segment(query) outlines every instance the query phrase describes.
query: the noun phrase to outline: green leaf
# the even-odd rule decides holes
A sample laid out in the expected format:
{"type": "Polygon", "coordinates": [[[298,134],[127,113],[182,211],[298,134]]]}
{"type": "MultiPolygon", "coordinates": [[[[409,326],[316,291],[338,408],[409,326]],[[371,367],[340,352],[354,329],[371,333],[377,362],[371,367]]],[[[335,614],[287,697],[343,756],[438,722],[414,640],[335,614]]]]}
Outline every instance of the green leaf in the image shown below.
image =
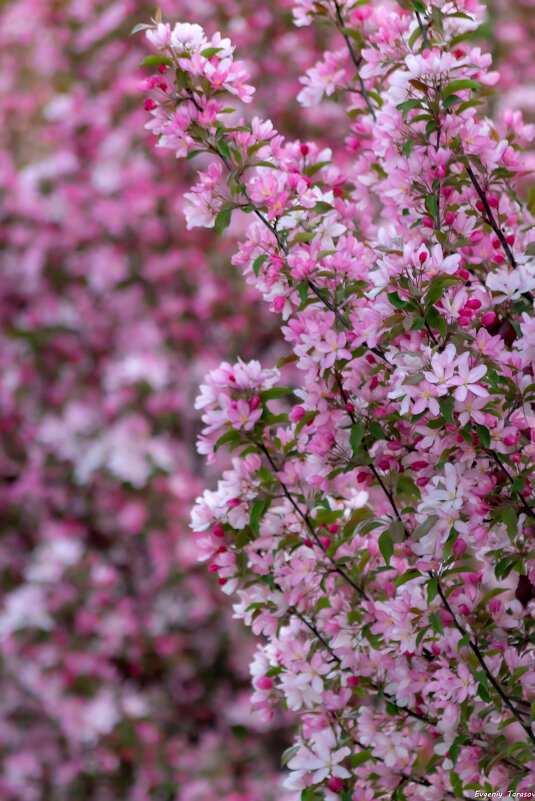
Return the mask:
{"type": "Polygon", "coordinates": [[[394,552],[394,547],[392,539],[389,531],[383,531],[379,538],[379,542],[378,542],[380,551],[387,565],[390,565],[390,560],[394,552]]]}
{"type": "Polygon", "coordinates": [[[298,286],[298,291],[300,299],[302,304],[305,304],[308,298],[308,285],[306,281],[301,281],[298,286]]]}
{"type": "Polygon", "coordinates": [[[458,736],[452,743],[449,749],[448,754],[451,761],[455,764],[457,760],[459,752],[460,743],[460,739],[458,736]]]}
{"type": "Polygon", "coordinates": [[[231,221],[232,211],[231,209],[224,209],[217,214],[215,221],[215,227],[216,231],[220,234],[228,227],[231,221]]]}
{"type": "Polygon", "coordinates": [[[490,696],[488,690],[480,683],[478,686],[477,692],[478,696],[485,702],[488,703],[490,700],[490,696]]]}
{"type": "Polygon", "coordinates": [[[141,67],[148,66],[155,66],[159,65],[164,64],[168,66],[172,66],[173,64],[172,60],[162,55],[149,55],[144,58],[140,65],[141,67]]]}
{"type": "Polygon", "coordinates": [[[481,83],[471,78],[462,78],[450,82],[443,90],[443,96],[447,97],[459,91],[470,89],[477,90],[481,89],[481,83]]]}
{"type": "Polygon", "coordinates": [[[436,579],[431,579],[427,584],[427,598],[429,605],[433,601],[436,596],[438,592],[438,584],[436,579]]]}
{"type": "Polygon", "coordinates": [[[445,289],[458,283],[456,279],[446,278],[442,277],[434,280],[429,286],[425,298],[426,306],[431,306],[443,297],[445,289]]]}
{"type": "Polygon", "coordinates": [[[254,532],[258,535],[260,534],[260,521],[266,509],[266,501],[256,501],[251,509],[250,518],[250,525],[254,532]]]}
{"type": "Polygon", "coordinates": [[[330,608],[331,604],[329,598],[326,596],[322,596],[316,605],[315,610],[316,608],[316,612],[318,612],[325,608],[330,608]]]}
{"type": "Polygon", "coordinates": [[[439,634],[443,634],[444,628],[443,630],[443,625],[439,615],[435,612],[430,614],[429,619],[434,633],[439,634]]]}
{"type": "Polygon", "coordinates": [[[362,764],[371,759],[371,753],[367,750],[363,750],[353,755],[351,759],[351,764],[353,768],[355,768],[362,764]]]}
{"type": "Polygon", "coordinates": [[[438,204],[437,199],[435,195],[430,195],[426,198],[425,203],[426,207],[432,216],[436,218],[438,211],[438,204]]]}
{"type": "Polygon", "coordinates": [[[418,570],[414,568],[409,568],[406,572],[399,576],[395,579],[394,584],[395,588],[397,588],[405,583],[421,576],[421,574],[418,570]]]}
{"type": "Polygon", "coordinates": [[[476,422],[475,426],[477,433],[479,439],[484,448],[490,448],[490,433],[487,427],[477,423],[476,422]]]}
{"type": "Polygon", "coordinates": [[[438,400],[441,412],[446,421],[451,424],[455,423],[453,415],[453,411],[455,400],[451,397],[443,397],[438,400]]]}
{"type": "Polygon", "coordinates": [[[403,102],[395,107],[403,112],[403,118],[405,118],[410,111],[415,108],[421,108],[423,101],[420,99],[410,99],[403,102]]]}
{"type": "Polygon", "coordinates": [[[224,48],[216,47],[208,47],[201,51],[200,54],[203,57],[208,59],[212,57],[214,55],[222,50],[224,48]]]}
{"type": "Polygon", "coordinates": [[[452,94],[445,98],[443,102],[443,106],[445,109],[449,109],[457,104],[462,102],[462,98],[455,94],[452,94]]]}
{"type": "Polygon", "coordinates": [[[406,537],[405,527],[402,521],[396,519],[391,525],[389,530],[392,540],[396,543],[400,543],[404,541],[406,537]]]}
{"type": "Polygon", "coordinates": [[[263,254],[259,256],[258,256],[253,263],[252,268],[254,273],[256,277],[258,277],[260,268],[265,261],[266,261],[268,257],[267,254],[263,254]]]}
{"type": "Polygon", "coordinates": [[[439,519],[439,515],[431,515],[425,522],[415,528],[413,532],[413,539],[418,540],[425,536],[433,527],[437,523],[439,519]]]}
{"type": "Polygon", "coordinates": [[[392,306],[399,309],[404,309],[407,307],[408,303],[400,298],[399,294],[395,291],[388,293],[388,299],[392,306]]]}
{"type": "Polygon", "coordinates": [[[352,427],[350,435],[350,443],[352,450],[353,455],[356,456],[359,449],[365,432],[364,422],[360,421],[352,427]]]}
{"type": "Polygon", "coordinates": [[[401,475],[397,480],[396,487],[398,495],[405,494],[413,496],[421,497],[421,494],[414,481],[410,476],[405,475],[401,475]]]}
{"type": "Polygon", "coordinates": [[[271,400],[272,399],[282,397],[287,395],[292,394],[293,390],[287,387],[273,387],[260,393],[263,401],[271,400]]]}
{"type": "Polygon", "coordinates": [[[228,144],[223,140],[219,140],[217,143],[217,147],[220,154],[228,160],[231,160],[232,156],[228,144]]]}
{"type": "Polygon", "coordinates": [[[506,508],[501,512],[499,516],[506,525],[509,537],[513,541],[517,535],[518,531],[518,520],[516,511],[512,508],[506,508]]]}
{"type": "Polygon", "coordinates": [[[238,432],[234,429],[231,429],[219,438],[214,445],[214,453],[224,444],[238,440],[240,436],[238,432]]]}

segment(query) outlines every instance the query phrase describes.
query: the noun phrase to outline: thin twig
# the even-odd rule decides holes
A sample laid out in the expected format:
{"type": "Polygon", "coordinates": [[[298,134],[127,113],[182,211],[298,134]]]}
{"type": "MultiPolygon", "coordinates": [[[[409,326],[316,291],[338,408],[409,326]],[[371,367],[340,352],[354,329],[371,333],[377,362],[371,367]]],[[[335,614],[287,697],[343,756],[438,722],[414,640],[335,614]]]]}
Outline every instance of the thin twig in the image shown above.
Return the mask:
{"type": "Polygon", "coordinates": [[[343,30],[345,26],[341,13],[340,7],[338,1],[334,0],[337,20],[340,26],[342,35],[346,44],[352,61],[355,67],[357,77],[360,87],[362,96],[375,122],[376,118],[376,114],[371,102],[363,80],[360,74],[360,69],[361,57],[357,58],[351,42],[348,36],[343,30]]]}
{"type": "MultiPolygon", "coordinates": [[[[321,542],[308,515],[302,511],[296,502],[283,481],[276,475],[286,497],[298,515],[305,524],[309,532],[318,546],[329,560],[333,566],[334,571],[340,575],[364,600],[370,600],[364,590],[355,583],[339,566],[321,542]]],[[[257,447],[264,453],[274,473],[278,474],[278,469],[269,452],[264,444],[257,442],[257,447]]]]}
{"type": "MultiPolygon", "coordinates": [[[[478,646],[469,635],[468,640],[468,645],[476,657],[485,674],[505,705],[522,727],[531,741],[535,744],[535,736],[532,731],[530,726],[526,724],[501,687],[490,671],[478,646]]],[[[451,614],[454,624],[462,637],[466,637],[467,633],[458,621],[446,597],[439,580],[436,579],[438,593],[446,610],[451,614]]],[[[436,578],[430,573],[430,578],[436,578]]]]}

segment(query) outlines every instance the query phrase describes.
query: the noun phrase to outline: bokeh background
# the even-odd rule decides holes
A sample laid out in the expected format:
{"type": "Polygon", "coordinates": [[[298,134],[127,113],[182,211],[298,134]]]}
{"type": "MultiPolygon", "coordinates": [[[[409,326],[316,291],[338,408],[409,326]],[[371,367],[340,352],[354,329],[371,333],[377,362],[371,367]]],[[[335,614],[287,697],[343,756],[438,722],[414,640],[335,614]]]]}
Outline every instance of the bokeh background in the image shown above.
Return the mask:
{"type": "MultiPolygon", "coordinates": [[[[189,526],[190,506],[203,487],[213,481],[193,449],[199,422],[192,403],[203,375],[223,359],[257,358],[271,365],[279,353],[277,322],[230,264],[239,223],[218,243],[207,230],[187,231],[181,207],[195,169],[156,149],[144,127],[147,118],[138,84],[146,72],[138,66],[148,51],[142,35],[128,36],[135,23],[148,21],[156,8],[139,0],[3,0],[0,11],[0,800],[11,801],[277,801],[282,798],[280,755],[291,740],[291,719],[282,711],[267,724],[255,719],[250,710],[249,667],[255,640],[233,622],[231,603],[198,560],[189,526]]],[[[329,32],[292,27],[291,0],[166,0],[160,3],[165,20],[193,20],[233,38],[257,85],[252,114],[271,118],[285,136],[344,140],[336,105],[328,103],[321,115],[297,109],[298,77],[320,57],[329,32]]],[[[502,78],[494,105],[523,107],[528,118],[535,116],[534,0],[493,0],[480,38],[493,50],[502,78]]]]}

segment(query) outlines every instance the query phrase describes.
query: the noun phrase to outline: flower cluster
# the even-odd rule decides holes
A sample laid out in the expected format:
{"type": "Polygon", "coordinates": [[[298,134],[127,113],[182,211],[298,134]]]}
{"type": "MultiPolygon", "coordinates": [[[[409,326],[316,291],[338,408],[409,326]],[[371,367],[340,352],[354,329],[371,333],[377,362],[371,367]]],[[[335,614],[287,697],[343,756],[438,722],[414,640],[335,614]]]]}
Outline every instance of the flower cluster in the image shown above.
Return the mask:
{"type": "Polygon", "coordinates": [[[197,404],[203,411],[202,454],[232,451],[232,463],[216,486],[199,497],[191,518],[201,556],[235,602],[235,615],[264,637],[251,666],[255,708],[268,721],[280,701],[297,716],[300,731],[286,755],[288,789],[300,799],[470,799],[478,791],[531,793],[535,775],[535,538],[535,381],[534,368],[535,218],[516,190],[526,168],[522,147],[534,134],[520,114],[508,114],[506,127],[485,116],[485,101],[499,79],[487,54],[472,41],[484,11],[474,0],[388,4],[299,0],[294,11],[298,28],[317,21],[331,26],[334,47],[308,69],[298,98],[306,106],[334,97],[349,116],[338,142],[289,141],[269,121],[244,119],[242,109],[226,109],[233,90],[221,93],[166,43],[156,43],[172,89],[151,98],[152,128],[167,146],[166,131],[178,117],[183,154],[200,151],[214,161],[193,189],[197,219],[223,233],[236,211],[251,217],[233,261],[281,319],[286,352],[277,365],[280,375],[255,363],[224,364],[210,375],[197,404]]]}

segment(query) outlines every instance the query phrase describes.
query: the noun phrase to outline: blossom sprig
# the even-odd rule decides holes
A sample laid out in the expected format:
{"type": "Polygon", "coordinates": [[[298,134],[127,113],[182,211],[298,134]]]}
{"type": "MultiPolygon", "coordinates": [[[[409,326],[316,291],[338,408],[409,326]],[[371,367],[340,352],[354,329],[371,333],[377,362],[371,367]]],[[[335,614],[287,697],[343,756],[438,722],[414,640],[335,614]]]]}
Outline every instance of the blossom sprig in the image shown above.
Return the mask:
{"type": "Polygon", "coordinates": [[[192,513],[199,546],[226,593],[238,592],[236,615],[268,638],[255,662],[255,704],[266,717],[277,699],[299,715],[300,731],[288,761],[288,787],[304,797],[429,798],[470,797],[473,790],[529,789],[533,774],[535,668],[532,619],[535,572],[533,469],[535,422],[531,408],[534,266],[531,251],[534,223],[530,210],[518,207],[514,183],[522,168],[522,155],[509,131],[503,139],[490,121],[477,115],[482,101],[497,79],[487,55],[465,41],[465,32],[476,27],[483,9],[470,1],[449,4],[408,2],[396,6],[298,2],[295,17],[300,26],[317,18],[330,21],[343,40],[307,73],[299,100],[308,107],[335,93],[349,113],[349,134],[339,150],[323,150],[312,142],[287,142],[265,121],[205,124],[202,117],[214,87],[196,83],[195,71],[180,63],[188,88],[173,93],[160,115],[166,125],[191,91],[197,116],[192,130],[215,160],[192,194],[203,205],[198,219],[223,231],[236,208],[254,215],[233,261],[283,320],[282,331],[295,372],[291,388],[255,384],[260,365],[237,365],[212,374],[202,397],[205,427],[199,446],[212,460],[216,451],[230,449],[234,458],[215,491],[205,491],[192,513]],[[352,63],[358,101],[347,91],[352,63]],[[238,387],[232,371],[248,376],[238,387]]]}

